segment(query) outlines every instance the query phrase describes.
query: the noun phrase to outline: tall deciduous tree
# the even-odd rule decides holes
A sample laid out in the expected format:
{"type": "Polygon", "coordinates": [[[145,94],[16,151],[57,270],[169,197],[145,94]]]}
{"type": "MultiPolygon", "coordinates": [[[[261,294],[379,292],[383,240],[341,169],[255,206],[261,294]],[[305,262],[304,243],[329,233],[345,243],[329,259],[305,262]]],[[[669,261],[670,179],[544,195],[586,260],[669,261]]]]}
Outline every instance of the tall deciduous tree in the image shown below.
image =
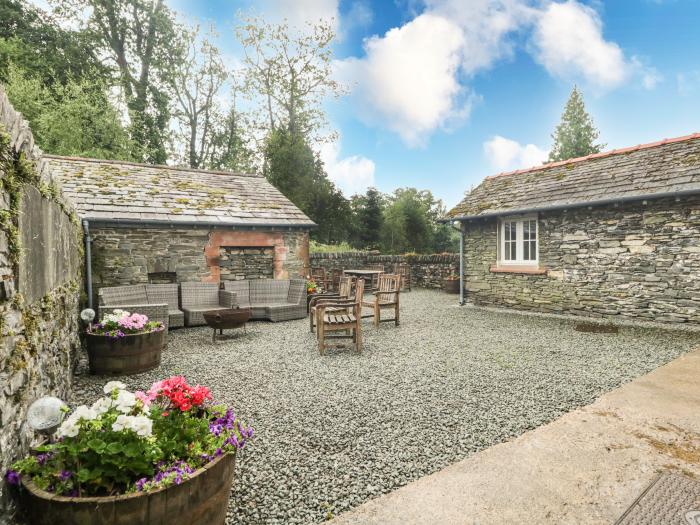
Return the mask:
{"type": "Polygon", "coordinates": [[[383,215],[384,211],[384,196],[375,188],[369,188],[364,195],[356,195],[352,197],[351,204],[356,219],[355,221],[354,244],[363,249],[379,249],[384,221],[383,215]]]}
{"type": "Polygon", "coordinates": [[[169,99],[166,88],[173,73],[173,64],[178,61],[182,51],[177,47],[181,39],[172,13],[163,0],[64,0],[58,4],[60,14],[74,19],[87,10],[90,14],[87,27],[93,38],[98,51],[107,55],[111,60],[128,109],[130,133],[134,150],[133,156],[146,162],[163,163],[167,160],[166,146],[169,117],[169,99]]]}
{"type": "Polygon", "coordinates": [[[210,43],[208,37],[200,38],[198,28],[184,33],[185,47],[184,52],[174,69],[171,86],[175,95],[176,103],[173,113],[178,123],[177,136],[180,140],[181,152],[186,164],[192,168],[202,168],[211,165],[214,152],[214,137],[217,132],[217,126],[223,118],[216,99],[225,83],[228,75],[218,49],[210,43]]]}
{"type": "Polygon", "coordinates": [[[243,46],[247,85],[258,104],[258,125],[265,135],[272,130],[283,127],[293,134],[299,134],[308,139],[315,139],[326,123],[322,102],[327,96],[340,96],[345,90],[332,76],[332,43],[335,35],[330,23],[320,22],[303,29],[291,28],[286,24],[269,24],[258,18],[250,18],[237,30],[238,38],[243,46]]]}
{"type": "Polygon", "coordinates": [[[560,161],[600,152],[606,144],[595,144],[600,132],[594,127],[592,119],[586,110],[582,94],[575,85],[567,102],[560,122],[552,136],[554,143],[549,155],[549,161],[560,161]]]}

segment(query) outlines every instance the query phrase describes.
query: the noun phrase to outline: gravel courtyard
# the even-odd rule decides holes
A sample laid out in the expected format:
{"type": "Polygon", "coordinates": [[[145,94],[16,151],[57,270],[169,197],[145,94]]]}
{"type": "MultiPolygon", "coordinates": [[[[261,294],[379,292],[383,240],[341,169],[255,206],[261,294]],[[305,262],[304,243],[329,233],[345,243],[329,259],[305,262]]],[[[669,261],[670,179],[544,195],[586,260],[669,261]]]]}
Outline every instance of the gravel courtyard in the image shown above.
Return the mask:
{"type": "MultiPolygon", "coordinates": [[[[601,394],[659,366],[700,344],[699,334],[622,327],[619,334],[578,333],[568,321],[454,306],[457,298],[434,291],[416,290],[402,295],[401,327],[386,322],[376,331],[368,319],[364,326],[364,352],[360,356],[350,349],[330,351],[322,358],[305,320],[280,323],[256,322],[248,324],[248,331],[212,344],[209,328],[183,329],[171,332],[161,367],[149,373],[121,379],[133,388],[146,389],[154,380],[181,373],[190,381],[210,386],[216,398],[231,405],[256,428],[256,440],[240,455],[230,507],[230,524],[306,524],[319,522],[481,450],[550,421],[573,408],[590,403],[601,394]]],[[[74,403],[98,395],[106,379],[91,377],[84,372],[76,378],[74,403]]]]}

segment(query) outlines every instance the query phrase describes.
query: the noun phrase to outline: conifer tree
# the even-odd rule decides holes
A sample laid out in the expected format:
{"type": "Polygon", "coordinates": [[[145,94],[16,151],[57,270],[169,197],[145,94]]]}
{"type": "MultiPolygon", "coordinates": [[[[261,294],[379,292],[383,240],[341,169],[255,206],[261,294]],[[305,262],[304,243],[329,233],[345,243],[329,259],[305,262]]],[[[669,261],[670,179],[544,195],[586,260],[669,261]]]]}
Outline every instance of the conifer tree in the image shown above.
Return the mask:
{"type": "Polygon", "coordinates": [[[604,148],[605,144],[595,144],[600,132],[594,127],[592,119],[586,110],[582,95],[575,85],[567,102],[560,122],[552,136],[554,143],[549,155],[549,162],[565,160],[580,157],[599,152],[604,148]]]}

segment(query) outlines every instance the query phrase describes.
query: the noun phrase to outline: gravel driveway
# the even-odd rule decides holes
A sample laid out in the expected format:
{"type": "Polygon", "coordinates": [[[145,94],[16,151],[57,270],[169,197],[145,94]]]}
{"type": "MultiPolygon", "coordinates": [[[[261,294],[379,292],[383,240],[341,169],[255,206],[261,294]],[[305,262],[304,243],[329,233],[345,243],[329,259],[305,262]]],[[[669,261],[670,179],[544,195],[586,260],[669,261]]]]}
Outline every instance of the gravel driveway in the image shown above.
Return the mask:
{"type": "MultiPolygon", "coordinates": [[[[659,366],[700,344],[697,334],[623,327],[618,334],[578,333],[568,321],[455,306],[455,297],[433,291],[417,290],[402,295],[401,327],[386,322],[377,330],[366,320],[362,356],[350,350],[331,350],[322,358],[304,320],[279,323],[251,322],[246,333],[212,344],[209,328],[183,329],[171,332],[169,345],[159,370],[122,379],[133,388],[147,388],[155,380],[174,374],[184,374],[189,381],[210,386],[216,398],[232,405],[256,428],[256,440],[240,455],[231,503],[229,524],[303,524],[319,522],[481,450],[550,421],[573,408],[590,403],[601,394],[659,366]]],[[[98,395],[105,380],[80,374],[76,379],[76,400],[98,395]]]]}

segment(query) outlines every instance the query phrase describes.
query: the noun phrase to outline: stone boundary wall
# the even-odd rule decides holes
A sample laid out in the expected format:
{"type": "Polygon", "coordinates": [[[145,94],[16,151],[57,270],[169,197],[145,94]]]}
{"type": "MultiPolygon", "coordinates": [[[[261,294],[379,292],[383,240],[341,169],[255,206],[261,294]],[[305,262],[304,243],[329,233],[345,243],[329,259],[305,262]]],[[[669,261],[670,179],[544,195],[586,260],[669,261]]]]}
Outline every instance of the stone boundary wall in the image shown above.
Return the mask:
{"type": "Polygon", "coordinates": [[[395,263],[405,263],[410,266],[412,286],[428,288],[441,288],[443,279],[451,275],[459,275],[459,254],[405,255],[384,255],[373,252],[359,252],[323,253],[310,253],[310,267],[322,267],[328,271],[335,269],[364,268],[369,265],[383,264],[386,272],[393,271],[395,263]]]}
{"type": "MultiPolygon", "coordinates": [[[[70,394],[72,373],[80,347],[78,320],[83,260],[81,231],[72,206],[61,196],[59,187],[35,143],[27,122],[12,107],[4,91],[0,85],[0,132],[2,136],[0,156],[0,200],[2,207],[0,214],[0,472],[4,473],[11,463],[27,453],[34,436],[26,421],[27,407],[36,399],[50,394],[66,400],[70,394]]],[[[11,517],[12,511],[4,489],[4,481],[0,481],[0,516],[11,517]]]]}
{"type": "Polygon", "coordinates": [[[595,317],[676,323],[700,323],[700,195],[676,199],[671,198],[601,207],[572,209],[565,212],[548,212],[539,214],[539,266],[547,271],[541,276],[513,273],[492,273],[490,268],[497,260],[497,219],[467,222],[465,233],[465,286],[468,300],[478,305],[493,306],[595,317]]]}

